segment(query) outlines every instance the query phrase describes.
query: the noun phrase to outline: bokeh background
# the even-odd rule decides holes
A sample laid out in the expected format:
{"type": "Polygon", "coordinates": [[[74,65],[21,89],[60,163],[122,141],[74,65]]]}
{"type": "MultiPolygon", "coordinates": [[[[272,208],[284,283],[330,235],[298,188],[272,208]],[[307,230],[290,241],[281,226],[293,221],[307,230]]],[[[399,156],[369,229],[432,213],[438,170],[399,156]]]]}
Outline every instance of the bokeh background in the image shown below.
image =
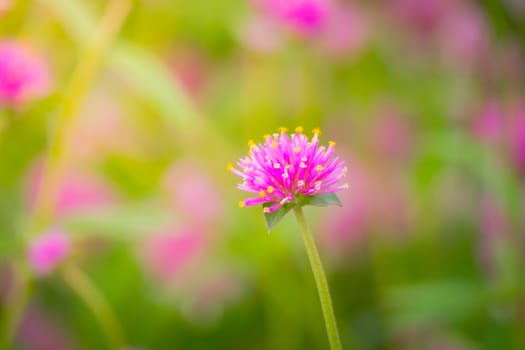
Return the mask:
{"type": "Polygon", "coordinates": [[[0,317],[5,349],[49,350],[114,348],[117,343],[129,349],[325,349],[329,348],[316,289],[294,217],[287,217],[268,235],[260,208],[237,208],[246,194],[236,189],[238,179],[225,167],[247,153],[247,142],[282,127],[322,128],[321,142],[333,140],[348,166],[349,190],[339,193],[344,207],[305,208],[326,269],[345,350],[413,349],[436,350],[525,349],[524,209],[525,201],[525,2],[518,0],[351,0],[140,0],[1,0],[0,7],[0,317]],[[38,246],[46,236],[55,238],[38,254],[38,246]]]}

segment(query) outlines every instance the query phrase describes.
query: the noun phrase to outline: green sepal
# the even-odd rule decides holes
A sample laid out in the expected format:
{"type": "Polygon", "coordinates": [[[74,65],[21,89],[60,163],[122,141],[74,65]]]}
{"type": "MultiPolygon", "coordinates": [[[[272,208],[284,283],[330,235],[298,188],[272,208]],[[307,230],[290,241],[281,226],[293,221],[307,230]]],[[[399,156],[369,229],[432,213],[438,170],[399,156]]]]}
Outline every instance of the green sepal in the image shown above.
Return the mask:
{"type": "MultiPolygon", "coordinates": [[[[341,202],[335,193],[326,193],[328,194],[323,194],[311,196],[302,196],[295,199],[294,202],[284,204],[284,205],[277,210],[273,212],[268,213],[264,213],[265,223],[269,233],[285,215],[296,205],[303,206],[311,205],[312,206],[323,206],[334,205],[341,206],[341,202]]],[[[276,203],[263,203],[263,208],[270,207],[276,203]]]]}
{"type": "MultiPolygon", "coordinates": [[[[293,203],[287,203],[282,206],[277,210],[273,212],[268,213],[264,213],[264,215],[266,226],[269,233],[271,230],[296,204],[296,203],[291,202],[293,203]]],[[[265,203],[264,205],[263,203],[263,208],[269,207],[275,204],[276,203],[265,203]]]]}
{"type": "Polygon", "coordinates": [[[302,206],[310,205],[313,206],[326,206],[333,205],[342,206],[341,202],[335,193],[328,193],[324,194],[310,196],[305,196],[299,199],[298,204],[302,206]]]}

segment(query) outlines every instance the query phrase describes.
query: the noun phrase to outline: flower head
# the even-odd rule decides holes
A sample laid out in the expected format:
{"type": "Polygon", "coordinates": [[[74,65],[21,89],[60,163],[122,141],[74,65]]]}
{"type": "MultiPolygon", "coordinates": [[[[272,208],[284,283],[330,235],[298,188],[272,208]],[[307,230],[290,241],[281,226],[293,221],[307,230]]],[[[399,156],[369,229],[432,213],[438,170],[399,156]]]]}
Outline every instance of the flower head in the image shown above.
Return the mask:
{"type": "Polygon", "coordinates": [[[33,241],[29,248],[29,261],[36,274],[42,276],[48,275],[56,266],[68,256],[70,249],[70,242],[68,236],[60,230],[51,230],[38,237],[37,239],[33,241]]]}
{"type": "Polygon", "coordinates": [[[41,97],[47,94],[50,89],[50,78],[48,68],[40,57],[35,56],[31,50],[19,43],[7,41],[0,41],[0,105],[6,105],[10,106],[17,105],[31,99],[41,97]]]}
{"type": "Polygon", "coordinates": [[[302,133],[303,129],[299,127],[289,136],[285,128],[280,128],[278,133],[265,136],[264,142],[256,145],[253,141],[249,142],[249,155],[239,160],[237,164],[240,170],[230,165],[227,167],[244,181],[237,186],[241,190],[256,194],[256,196],[240,202],[240,206],[251,206],[263,204],[265,213],[272,213],[288,203],[299,203],[303,198],[332,193],[348,187],[347,184],[339,184],[346,174],[346,167],[340,158],[335,156],[335,142],[330,141],[328,147],[319,146],[319,130],[315,129],[311,141],[306,135],[302,133]]]}
{"type": "Polygon", "coordinates": [[[308,35],[317,33],[325,24],[328,16],[331,10],[331,1],[327,0],[258,0],[259,4],[273,17],[279,21],[287,25],[295,31],[299,33],[308,35]]]}

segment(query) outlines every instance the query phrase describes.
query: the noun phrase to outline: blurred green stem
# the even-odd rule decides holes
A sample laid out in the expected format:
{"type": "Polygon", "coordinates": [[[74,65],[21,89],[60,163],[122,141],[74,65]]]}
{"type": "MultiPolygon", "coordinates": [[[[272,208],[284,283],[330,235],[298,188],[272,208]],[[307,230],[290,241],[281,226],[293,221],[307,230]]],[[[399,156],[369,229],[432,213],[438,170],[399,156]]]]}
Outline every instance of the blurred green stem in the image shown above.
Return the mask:
{"type": "Polygon", "coordinates": [[[123,333],[121,326],[112,310],[110,305],[96,287],[82,271],[73,265],[69,264],[62,269],[62,275],[66,283],[74,290],[90,309],[100,326],[107,339],[110,349],[122,349],[125,344],[123,333]]]}
{"type": "MultiPolygon", "coordinates": [[[[71,81],[64,95],[62,104],[55,122],[47,156],[45,161],[41,183],[41,188],[37,196],[35,210],[30,221],[30,234],[38,232],[51,224],[62,175],[63,150],[65,141],[66,132],[70,123],[77,114],[82,102],[97,74],[106,51],[109,47],[112,40],[120,28],[130,9],[130,0],[113,0],[109,4],[85,49],[80,56],[78,65],[72,76],[71,81]]],[[[0,333],[0,349],[9,349],[13,338],[30,296],[31,276],[26,266],[19,274],[19,281],[15,295],[15,300],[7,307],[2,321],[0,333]]]]}
{"type": "Polygon", "coordinates": [[[301,206],[294,206],[294,213],[301,230],[303,239],[305,245],[316,284],[320,300],[325,323],[328,335],[331,350],[338,350],[342,349],[336,321],[326,277],[320,258],[315,242],[306,223],[304,216],[303,211],[301,206]]]}
{"type": "Polygon", "coordinates": [[[74,73],[67,89],[54,126],[54,132],[51,138],[46,162],[44,166],[40,192],[37,200],[34,221],[38,228],[45,227],[52,221],[56,199],[58,195],[60,182],[62,176],[64,143],[69,125],[76,115],[95,78],[103,60],[104,55],[109,47],[112,40],[120,28],[130,9],[130,0],[113,0],[109,4],[85,50],[80,54],[78,66],[74,73]]]}
{"type": "Polygon", "coordinates": [[[10,346],[16,333],[17,327],[21,320],[23,312],[28,302],[31,289],[31,282],[29,269],[25,262],[17,262],[13,264],[13,275],[15,279],[12,288],[6,301],[8,306],[5,311],[1,320],[0,337],[0,350],[7,350],[11,348],[10,346]]]}

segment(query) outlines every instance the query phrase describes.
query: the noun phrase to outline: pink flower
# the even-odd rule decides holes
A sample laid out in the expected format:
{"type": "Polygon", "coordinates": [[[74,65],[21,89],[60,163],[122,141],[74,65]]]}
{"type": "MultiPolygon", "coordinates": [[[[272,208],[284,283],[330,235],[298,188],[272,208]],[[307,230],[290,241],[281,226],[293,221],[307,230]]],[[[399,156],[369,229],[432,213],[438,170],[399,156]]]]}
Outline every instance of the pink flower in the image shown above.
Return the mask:
{"type": "Polygon", "coordinates": [[[444,21],[440,33],[441,45],[444,51],[443,54],[445,59],[452,59],[463,67],[464,66],[468,67],[475,63],[487,49],[489,45],[488,39],[490,36],[486,28],[484,18],[477,7],[458,6],[449,12],[447,17],[444,21]]]}
{"type": "Polygon", "coordinates": [[[453,0],[428,0],[424,1],[418,0],[395,0],[391,2],[392,12],[403,22],[417,30],[423,34],[431,33],[438,29],[443,19],[447,13],[453,0]]]}
{"type": "Polygon", "coordinates": [[[273,17],[286,24],[298,33],[307,35],[316,33],[325,25],[327,16],[329,15],[331,8],[331,1],[327,0],[258,0],[258,3],[273,17]]]}
{"type": "Polygon", "coordinates": [[[310,141],[306,135],[302,134],[303,129],[299,126],[292,135],[288,135],[286,128],[280,128],[280,133],[265,136],[265,141],[261,144],[256,144],[252,141],[249,142],[250,151],[248,156],[239,160],[237,164],[241,171],[231,165],[227,167],[244,181],[237,187],[244,191],[259,195],[240,202],[240,206],[252,206],[262,204],[268,204],[264,209],[265,213],[276,211],[285,204],[300,200],[303,197],[331,193],[348,188],[346,184],[340,185],[341,180],[346,176],[346,168],[343,161],[338,157],[334,157],[335,149],[335,142],[329,141],[329,147],[319,146],[318,136],[321,132],[317,129],[313,130],[314,135],[310,141]]]}
{"type": "Polygon", "coordinates": [[[57,320],[53,318],[37,305],[31,305],[26,312],[21,322],[20,328],[18,332],[18,341],[22,344],[24,349],[41,350],[70,350],[78,348],[73,342],[67,328],[57,320]]]}
{"type": "Polygon", "coordinates": [[[413,135],[410,125],[407,119],[397,112],[395,108],[388,107],[388,109],[381,111],[379,116],[373,125],[372,135],[371,139],[373,143],[373,147],[379,154],[388,159],[395,160],[402,160],[409,154],[412,144],[413,135]]]}
{"type": "Polygon", "coordinates": [[[36,98],[42,97],[49,93],[51,83],[48,68],[42,59],[34,54],[29,48],[17,42],[5,41],[0,41],[0,106],[5,105],[12,107],[36,98]]]}
{"type": "Polygon", "coordinates": [[[70,241],[68,236],[60,230],[55,229],[47,232],[36,238],[31,244],[29,248],[29,261],[36,274],[40,276],[45,276],[52,272],[53,269],[69,255],[70,249],[70,241]]]}
{"type": "MultiPolygon", "coordinates": [[[[67,171],[62,180],[60,187],[56,205],[56,212],[58,216],[62,216],[72,214],[84,210],[95,209],[109,205],[113,201],[115,197],[106,184],[95,177],[84,174],[79,172],[67,171]]],[[[28,206],[32,208],[40,190],[40,185],[42,178],[42,166],[37,166],[32,172],[29,177],[27,196],[28,206]]]]}
{"type": "Polygon", "coordinates": [[[369,35],[369,30],[366,21],[366,19],[358,8],[349,4],[333,9],[327,18],[326,23],[320,34],[319,41],[320,47],[323,52],[334,57],[339,57],[358,53],[365,45],[369,35]]]}
{"type": "Polygon", "coordinates": [[[476,118],[474,121],[473,130],[474,134],[480,138],[484,141],[489,142],[495,142],[499,141],[502,137],[504,129],[504,116],[502,111],[499,105],[495,102],[491,102],[486,105],[476,118]]]}
{"type": "Polygon", "coordinates": [[[197,102],[201,101],[205,91],[205,89],[209,79],[209,65],[204,55],[195,50],[185,49],[176,53],[171,60],[170,65],[175,78],[189,95],[197,102]]]}
{"type": "Polygon", "coordinates": [[[158,280],[164,282],[169,282],[174,278],[180,277],[204,252],[206,243],[204,237],[201,233],[189,228],[183,228],[179,229],[170,229],[157,233],[152,236],[145,242],[143,254],[145,265],[151,274],[158,280]]]}
{"type": "Polygon", "coordinates": [[[221,202],[222,195],[217,184],[213,180],[213,179],[201,165],[191,160],[183,160],[178,162],[168,170],[164,179],[164,186],[168,195],[170,203],[175,207],[176,211],[182,214],[184,218],[194,226],[202,227],[217,223],[221,219],[223,212],[221,202]]]}

